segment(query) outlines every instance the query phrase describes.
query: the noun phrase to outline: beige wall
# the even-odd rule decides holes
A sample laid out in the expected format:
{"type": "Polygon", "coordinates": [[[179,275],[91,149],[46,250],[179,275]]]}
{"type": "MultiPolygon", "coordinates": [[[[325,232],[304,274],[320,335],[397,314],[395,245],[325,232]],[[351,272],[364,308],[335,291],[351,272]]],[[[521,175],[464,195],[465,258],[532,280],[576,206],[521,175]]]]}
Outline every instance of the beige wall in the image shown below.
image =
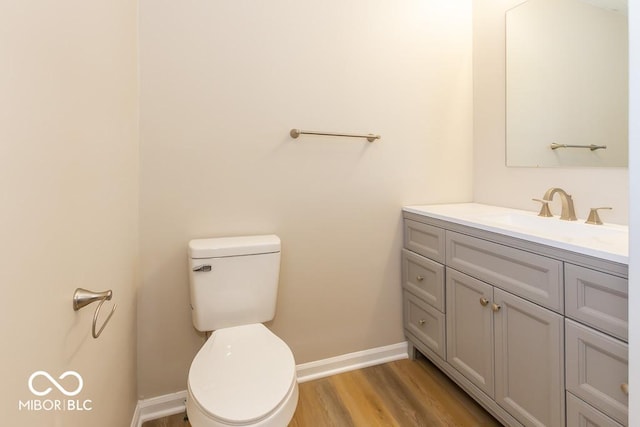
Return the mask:
{"type": "MultiPolygon", "coordinates": [[[[0,410],[3,425],[24,426],[82,426],[109,427],[130,425],[136,399],[135,300],[138,231],[137,56],[137,5],[127,0],[102,0],[86,2],[63,0],[52,2],[0,1],[0,274],[2,286],[0,336],[2,347],[0,410]],[[71,400],[91,400],[92,411],[59,411],[31,412],[19,409],[19,400],[39,399],[28,391],[29,375],[43,369],[55,378],[70,369],[78,372],[84,380],[84,389],[71,400]],[[112,289],[118,310],[98,341],[91,338],[90,329],[95,304],[77,313],[72,310],[72,296],[76,286],[97,290],[112,289]]],[[[56,389],[40,399],[58,400],[68,399],[56,389]]],[[[35,383],[37,391],[53,386],[40,376],[35,383]]],[[[71,377],[61,382],[68,390],[78,385],[71,377]]]]}
{"type": "MultiPolygon", "coordinates": [[[[614,210],[602,212],[603,221],[624,224],[628,223],[628,168],[506,168],[505,163],[505,97],[504,14],[507,9],[518,4],[523,0],[473,0],[473,68],[474,90],[474,201],[535,211],[538,204],[530,198],[540,198],[549,187],[560,187],[573,195],[578,217],[586,218],[591,207],[610,206],[614,210]]],[[[560,204],[557,200],[551,207],[555,214],[560,213],[560,204]]]]}
{"type": "Polygon", "coordinates": [[[194,329],[190,320],[186,246],[191,238],[276,232],[283,240],[283,253],[277,315],[270,327],[292,347],[297,364],[402,341],[400,287],[401,205],[471,200],[471,15],[469,0],[439,2],[375,0],[304,2],[278,0],[269,3],[244,0],[224,2],[142,0],[141,5],[141,221],[142,285],[139,304],[139,393],[145,398],[185,389],[189,365],[204,340],[194,329]],[[381,133],[382,141],[371,144],[359,140],[306,137],[293,141],[287,134],[292,127],[315,130],[381,133]]]}

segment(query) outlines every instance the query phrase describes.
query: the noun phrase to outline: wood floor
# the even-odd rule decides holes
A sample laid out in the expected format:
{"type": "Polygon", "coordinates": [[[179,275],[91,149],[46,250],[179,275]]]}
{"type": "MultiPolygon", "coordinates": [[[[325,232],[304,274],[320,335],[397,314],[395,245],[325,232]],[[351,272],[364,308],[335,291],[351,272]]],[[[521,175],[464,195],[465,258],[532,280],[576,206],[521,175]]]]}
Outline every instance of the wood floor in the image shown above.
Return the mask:
{"type": "MultiPolygon", "coordinates": [[[[387,426],[407,427],[416,426],[432,427],[449,426],[453,427],[498,426],[502,425],[477,404],[425,358],[420,357],[415,361],[403,360],[354,371],[300,384],[298,406],[289,427],[364,427],[387,426]]],[[[190,427],[189,421],[183,421],[183,413],[144,423],[142,427],[190,427]]]]}

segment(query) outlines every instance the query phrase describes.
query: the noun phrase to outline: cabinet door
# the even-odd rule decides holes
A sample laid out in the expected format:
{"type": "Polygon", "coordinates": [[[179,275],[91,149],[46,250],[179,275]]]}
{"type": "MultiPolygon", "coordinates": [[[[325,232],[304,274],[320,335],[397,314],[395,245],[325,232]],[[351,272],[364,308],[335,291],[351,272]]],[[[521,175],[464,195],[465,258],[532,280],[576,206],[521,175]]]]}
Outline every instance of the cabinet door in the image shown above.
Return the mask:
{"type": "Polygon", "coordinates": [[[562,316],[516,296],[495,288],[494,293],[495,305],[494,309],[495,347],[495,401],[525,426],[563,426],[565,417],[564,372],[564,332],[562,316]]]}
{"type": "Polygon", "coordinates": [[[483,282],[452,269],[446,268],[446,303],[447,349],[447,361],[475,385],[492,398],[494,394],[493,335],[493,316],[490,308],[493,295],[493,287],[483,282]]]}
{"type": "Polygon", "coordinates": [[[567,319],[566,323],[567,379],[567,390],[625,426],[628,422],[628,345],[620,341],[590,328],[567,319]]]}

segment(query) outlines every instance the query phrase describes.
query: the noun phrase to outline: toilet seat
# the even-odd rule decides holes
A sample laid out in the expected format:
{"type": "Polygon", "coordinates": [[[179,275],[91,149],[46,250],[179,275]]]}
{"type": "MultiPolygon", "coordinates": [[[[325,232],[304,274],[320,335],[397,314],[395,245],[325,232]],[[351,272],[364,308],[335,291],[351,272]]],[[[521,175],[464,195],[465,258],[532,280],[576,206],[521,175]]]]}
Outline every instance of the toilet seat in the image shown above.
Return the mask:
{"type": "Polygon", "coordinates": [[[189,394],[199,408],[206,416],[223,424],[234,425],[254,424],[276,412],[284,401],[290,398],[293,389],[296,385],[295,362],[290,349],[285,343],[262,324],[252,324],[215,330],[193,360],[189,373],[188,380],[189,394]]]}

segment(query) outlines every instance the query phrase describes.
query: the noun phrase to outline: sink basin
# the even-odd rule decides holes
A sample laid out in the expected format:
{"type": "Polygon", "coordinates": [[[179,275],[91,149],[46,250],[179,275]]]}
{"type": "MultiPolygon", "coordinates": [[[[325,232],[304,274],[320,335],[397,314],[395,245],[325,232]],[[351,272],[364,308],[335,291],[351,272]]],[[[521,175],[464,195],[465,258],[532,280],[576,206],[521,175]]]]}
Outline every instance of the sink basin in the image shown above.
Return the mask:
{"type": "Polygon", "coordinates": [[[567,221],[561,220],[557,217],[538,217],[537,212],[533,212],[473,203],[415,206],[404,207],[405,211],[426,215],[436,218],[540,243],[580,253],[627,264],[628,260],[628,227],[614,224],[596,225],[584,223],[584,219],[576,221],[567,221]]]}
{"type": "Polygon", "coordinates": [[[534,213],[509,213],[507,214],[489,215],[481,216],[480,219],[484,222],[491,223],[528,233],[541,235],[565,241],[584,242],[588,242],[592,240],[612,243],[622,241],[626,244],[628,237],[628,230],[618,226],[606,225],[597,225],[587,224],[583,221],[569,221],[559,220],[558,217],[541,217],[534,213]]]}

